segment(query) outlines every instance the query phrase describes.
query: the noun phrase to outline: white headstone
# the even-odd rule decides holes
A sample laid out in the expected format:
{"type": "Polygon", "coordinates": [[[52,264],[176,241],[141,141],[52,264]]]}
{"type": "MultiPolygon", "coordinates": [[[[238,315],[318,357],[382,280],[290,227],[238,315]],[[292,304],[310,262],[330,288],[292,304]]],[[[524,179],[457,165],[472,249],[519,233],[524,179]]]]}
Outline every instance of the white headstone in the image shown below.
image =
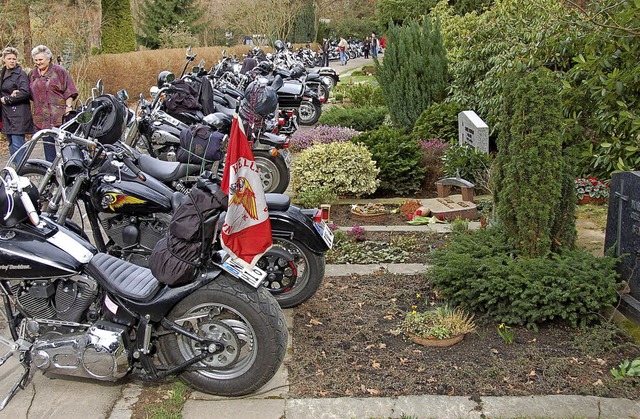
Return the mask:
{"type": "Polygon", "coordinates": [[[464,144],[479,150],[485,153],[489,153],[489,129],[486,123],[473,111],[463,111],[458,114],[459,140],[459,144],[462,145],[464,144]]]}

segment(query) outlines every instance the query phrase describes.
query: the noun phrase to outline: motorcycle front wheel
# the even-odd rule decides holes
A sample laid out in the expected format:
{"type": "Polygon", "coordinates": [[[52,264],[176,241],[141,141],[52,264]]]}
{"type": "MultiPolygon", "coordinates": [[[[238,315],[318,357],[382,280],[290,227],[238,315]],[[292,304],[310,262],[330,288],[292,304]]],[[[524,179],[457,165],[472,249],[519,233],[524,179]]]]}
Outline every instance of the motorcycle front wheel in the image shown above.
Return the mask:
{"type": "Polygon", "coordinates": [[[290,178],[290,172],[282,156],[272,156],[268,150],[254,150],[254,155],[255,161],[260,171],[260,175],[265,193],[284,193],[289,186],[290,178]]]}
{"type": "MultiPolygon", "coordinates": [[[[166,318],[192,333],[222,344],[225,349],[198,362],[180,374],[180,378],[195,389],[206,393],[224,396],[241,396],[255,392],[273,377],[283,362],[286,349],[288,332],[283,313],[275,300],[264,287],[253,289],[239,280],[224,274],[207,286],[187,296],[172,309],[166,318]]],[[[172,367],[181,364],[201,354],[207,347],[184,335],[160,330],[159,347],[161,358],[172,367]]]]}
{"type": "Polygon", "coordinates": [[[320,255],[313,252],[299,240],[273,237],[273,247],[257,261],[257,266],[267,272],[266,288],[270,291],[282,308],[289,308],[297,306],[311,298],[317,291],[324,277],[326,261],[324,255],[320,255]]]}
{"type": "Polygon", "coordinates": [[[311,101],[307,100],[303,100],[300,105],[299,114],[300,124],[308,126],[313,125],[318,121],[320,117],[322,112],[321,107],[314,105],[311,101]]]}

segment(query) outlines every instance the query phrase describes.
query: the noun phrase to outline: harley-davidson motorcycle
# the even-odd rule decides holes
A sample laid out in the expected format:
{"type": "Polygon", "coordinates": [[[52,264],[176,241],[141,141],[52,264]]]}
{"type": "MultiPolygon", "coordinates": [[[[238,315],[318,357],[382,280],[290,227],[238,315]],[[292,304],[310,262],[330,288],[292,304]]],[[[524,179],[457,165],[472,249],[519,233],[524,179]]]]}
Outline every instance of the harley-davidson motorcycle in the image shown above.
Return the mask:
{"type": "MultiPolygon", "coordinates": [[[[87,110],[76,117],[87,120],[76,129],[82,130],[84,125],[91,126],[92,137],[101,139],[94,149],[67,141],[65,136],[59,136],[60,154],[52,164],[32,158],[22,164],[18,164],[19,173],[30,176],[37,180],[39,191],[46,200],[45,210],[55,215],[55,220],[64,225],[70,218],[78,203],[83,202],[85,219],[89,222],[93,240],[98,250],[112,254],[139,265],[146,266],[152,250],[167,230],[172,213],[182,199],[185,189],[177,190],[168,186],[180,181],[184,167],[198,166],[157,160],[147,155],[135,155],[133,151],[118,140],[121,131],[113,130],[113,113],[124,112],[124,106],[112,95],[101,95],[92,101],[87,110]]],[[[282,307],[292,307],[305,301],[314,294],[323,279],[325,266],[324,255],[332,246],[333,235],[321,218],[320,210],[311,215],[290,204],[289,198],[280,194],[266,194],[274,246],[258,261],[258,266],[266,270],[265,286],[276,298],[282,307]]],[[[36,135],[29,144],[33,146],[41,136],[36,135]]],[[[77,229],[78,234],[85,234],[83,225],[77,229]]]]}
{"type": "MultiPolygon", "coordinates": [[[[151,156],[170,161],[175,161],[175,156],[180,144],[180,133],[190,127],[184,120],[188,115],[184,114],[181,120],[160,109],[166,93],[171,92],[171,85],[163,87],[155,92],[154,100],[150,102],[140,97],[135,115],[131,118],[126,140],[127,144],[135,147],[141,145],[146,152],[151,156]]],[[[253,150],[256,163],[259,168],[264,191],[268,193],[283,193],[289,185],[290,179],[290,157],[288,151],[288,138],[269,133],[268,129],[259,133],[253,143],[253,150]]],[[[203,115],[190,115],[191,123],[202,123],[206,122],[203,115]]],[[[227,114],[233,114],[234,109],[225,109],[227,114]]]]}
{"type": "MultiPolygon", "coordinates": [[[[17,357],[24,371],[0,404],[2,410],[19,389],[24,388],[34,371],[109,381],[116,381],[133,372],[140,374],[147,380],[158,380],[176,374],[193,388],[207,393],[226,396],[238,396],[254,392],[272,378],[282,363],[287,345],[287,331],[283,313],[274,298],[261,284],[265,273],[258,269],[241,271],[235,262],[220,252],[214,252],[210,243],[205,243],[200,254],[203,263],[196,271],[191,281],[183,285],[169,286],[159,282],[148,269],[99,251],[85,239],[59,221],[38,213],[38,191],[27,177],[18,176],[12,168],[7,167],[0,172],[0,282],[0,289],[10,337],[0,337],[0,342],[8,347],[0,355],[0,366],[11,356],[17,357]]],[[[67,142],[97,148],[97,143],[61,130],[53,129],[40,132],[33,137],[45,134],[64,138],[67,142]]],[[[203,225],[214,225],[220,213],[216,209],[203,225]]],[[[217,184],[208,184],[209,192],[216,193],[217,184]]]]}

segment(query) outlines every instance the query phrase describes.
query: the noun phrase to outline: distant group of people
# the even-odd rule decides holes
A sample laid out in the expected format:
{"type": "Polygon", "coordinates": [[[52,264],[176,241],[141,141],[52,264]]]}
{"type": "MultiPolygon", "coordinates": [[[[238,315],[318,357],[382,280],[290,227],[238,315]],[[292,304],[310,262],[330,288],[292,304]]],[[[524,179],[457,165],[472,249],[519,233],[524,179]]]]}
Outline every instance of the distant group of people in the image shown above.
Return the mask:
{"type": "MultiPolygon", "coordinates": [[[[371,37],[367,36],[363,41],[362,47],[365,59],[368,59],[370,55],[377,58],[379,53],[383,52],[386,47],[386,38],[384,35],[382,38],[378,39],[375,33],[371,33],[371,37]]],[[[347,61],[347,53],[350,43],[343,37],[342,36],[337,44],[339,52],[341,65],[345,65],[347,61]]],[[[322,48],[323,56],[323,66],[329,66],[329,52],[332,47],[331,41],[326,36],[323,40],[322,48]]]]}
{"type": "MultiPolygon", "coordinates": [[[[73,110],[73,103],[79,94],[68,71],[63,67],[53,63],[53,55],[50,49],[42,44],[32,49],[31,54],[35,67],[27,74],[18,63],[18,49],[11,47],[5,48],[2,52],[3,67],[0,71],[0,107],[2,126],[1,132],[6,135],[9,143],[9,151],[13,156],[25,143],[26,134],[31,134],[38,130],[60,126],[63,122],[63,118],[73,110]]],[[[52,162],[56,156],[54,138],[48,137],[44,139],[44,151],[46,160],[52,162]]],[[[13,161],[19,161],[21,154],[17,154],[13,161]]]]}

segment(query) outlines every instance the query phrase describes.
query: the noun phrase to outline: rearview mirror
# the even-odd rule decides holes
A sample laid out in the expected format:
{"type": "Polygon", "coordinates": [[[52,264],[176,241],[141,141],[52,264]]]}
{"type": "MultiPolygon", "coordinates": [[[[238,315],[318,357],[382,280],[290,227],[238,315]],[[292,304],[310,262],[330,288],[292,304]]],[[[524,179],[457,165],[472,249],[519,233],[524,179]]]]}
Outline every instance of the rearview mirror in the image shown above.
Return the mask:
{"type": "Polygon", "coordinates": [[[90,122],[92,117],[92,112],[88,111],[83,111],[76,116],[76,121],[82,124],[85,124],[90,122]]]}
{"type": "Polygon", "coordinates": [[[124,102],[125,102],[129,99],[128,92],[127,90],[121,90],[117,92],[117,97],[124,102]]]}

